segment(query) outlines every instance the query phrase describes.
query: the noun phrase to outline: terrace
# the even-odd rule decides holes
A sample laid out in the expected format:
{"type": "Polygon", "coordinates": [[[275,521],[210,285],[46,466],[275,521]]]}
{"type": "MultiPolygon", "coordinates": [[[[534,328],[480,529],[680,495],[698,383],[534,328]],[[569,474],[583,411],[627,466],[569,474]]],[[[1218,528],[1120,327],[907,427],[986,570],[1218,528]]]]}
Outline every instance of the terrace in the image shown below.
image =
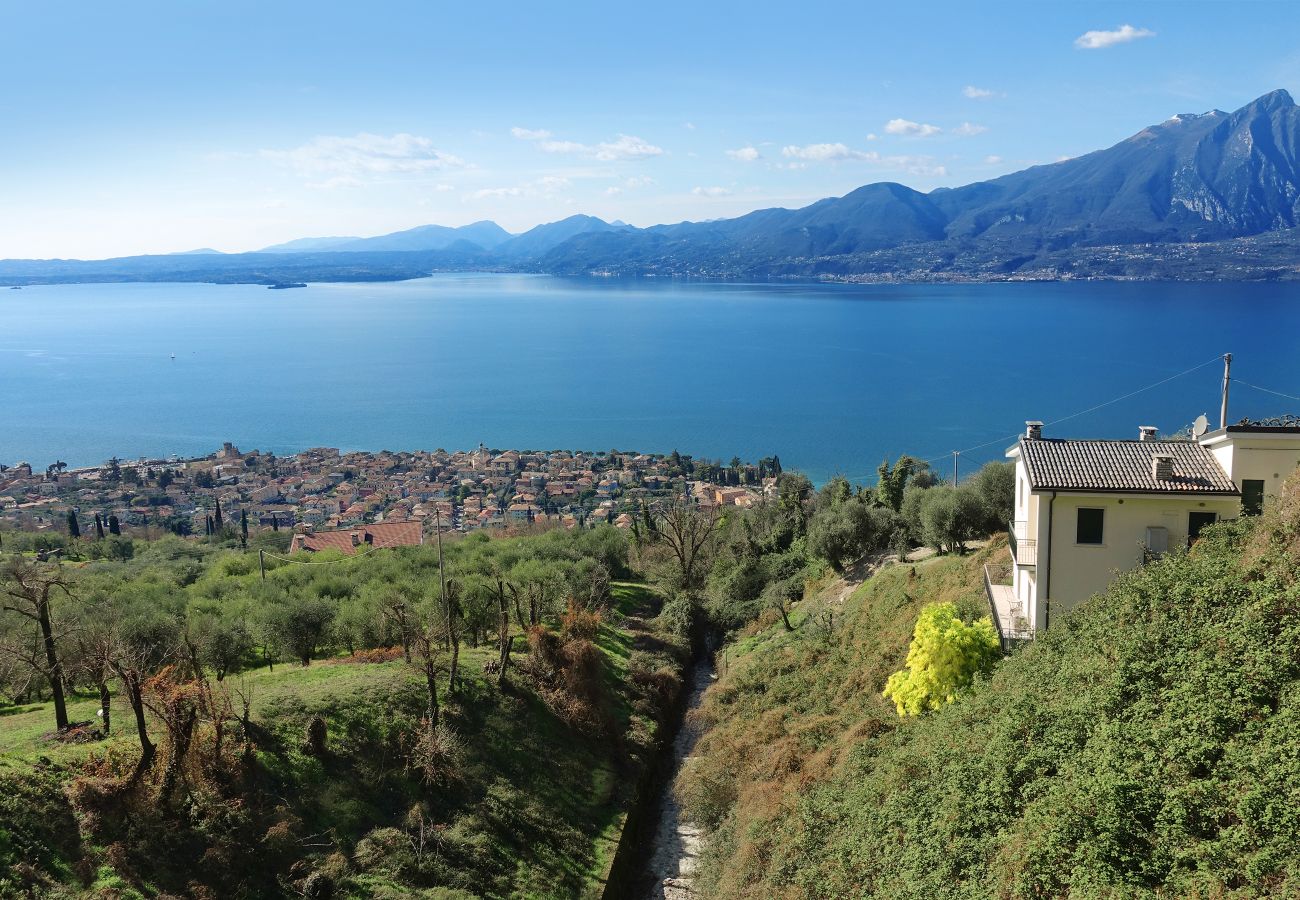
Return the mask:
{"type": "Polygon", "coordinates": [[[1024,605],[1015,595],[1011,584],[1012,564],[1007,562],[984,564],[984,584],[993,622],[997,631],[1004,652],[1009,653],[1025,642],[1034,638],[1034,631],[1025,613],[1024,605]]]}

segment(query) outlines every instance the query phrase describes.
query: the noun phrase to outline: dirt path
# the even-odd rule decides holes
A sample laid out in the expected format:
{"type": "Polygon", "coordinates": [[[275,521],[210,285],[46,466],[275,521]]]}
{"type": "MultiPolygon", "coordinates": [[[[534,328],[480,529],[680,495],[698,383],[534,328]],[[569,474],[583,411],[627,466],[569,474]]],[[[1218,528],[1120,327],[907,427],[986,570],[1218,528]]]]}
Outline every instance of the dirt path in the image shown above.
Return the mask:
{"type": "MultiPolygon", "coordinates": [[[[837,603],[841,604],[851,595],[853,591],[885,565],[895,564],[899,562],[896,554],[865,555],[846,567],[844,572],[826,591],[826,595],[835,597],[837,603]]],[[[906,562],[917,563],[934,557],[936,553],[931,547],[920,547],[907,553],[906,562]]],[[[988,540],[974,540],[966,542],[967,553],[987,546],[988,540]]]]}
{"type": "MultiPolygon", "coordinates": [[[[691,877],[695,868],[702,841],[702,833],[699,827],[684,819],[672,787],[683,762],[689,758],[700,735],[699,730],[688,719],[684,721],[672,745],[673,767],[672,776],[665,785],[660,800],[656,831],[647,866],[649,887],[642,900],[686,900],[695,896],[691,889],[691,877]]],[[[705,691],[716,679],[711,661],[706,657],[698,662],[694,668],[688,701],[688,711],[698,707],[705,691]]]]}

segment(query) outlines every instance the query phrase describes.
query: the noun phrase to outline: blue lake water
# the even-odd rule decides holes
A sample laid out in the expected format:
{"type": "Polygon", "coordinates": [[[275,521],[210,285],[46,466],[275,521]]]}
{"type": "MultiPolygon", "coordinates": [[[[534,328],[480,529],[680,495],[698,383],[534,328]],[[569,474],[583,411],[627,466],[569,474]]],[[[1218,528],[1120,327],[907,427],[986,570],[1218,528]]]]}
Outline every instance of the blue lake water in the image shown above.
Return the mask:
{"type": "MultiPolygon", "coordinates": [[[[672,450],[708,457],[756,459],[773,453],[819,480],[836,473],[866,478],[883,457],[906,452],[936,459],[940,471],[950,471],[949,451],[994,442],[962,456],[963,473],[997,457],[1026,418],[1052,422],[1233,351],[1234,374],[1254,384],[1300,396],[1300,285],[1094,283],[871,286],[629,282],[504,275],[444,275],[402,283],[313,285],[293,290],[194,284],[70,285],[0,292],[0,462],[96,464],[110,457],[208,454],[225,440],[282,454],[321,444],[350,449],[554,448],[672,450]]],[[[1206,412],[1217,425],[1221,365],[1217,364],[1047,430],[1049,436],[1133,437],[1143,423],[1174,431],[1206,412]]],[[[1233,389],[1230,419],[1300,412],[1300,403],[1239,385],[1233,389]]]]}

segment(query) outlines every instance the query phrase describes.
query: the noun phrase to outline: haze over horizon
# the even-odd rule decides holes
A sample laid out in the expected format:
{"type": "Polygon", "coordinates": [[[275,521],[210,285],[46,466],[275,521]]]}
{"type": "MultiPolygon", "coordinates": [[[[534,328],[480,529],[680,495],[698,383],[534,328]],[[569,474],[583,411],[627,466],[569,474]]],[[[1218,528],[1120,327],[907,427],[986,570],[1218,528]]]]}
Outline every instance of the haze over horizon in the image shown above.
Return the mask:
{"type": "Polygon", "coordinates": [[[103,257],[212,248],[240,252],[302,237],[379,234],[431,223],[455,226],[489,218],[514,233],[580,212],[639,225],[729,217],[768,206],[799,206],[876,181],[897,181],[919,190],[956,186],[1108,146],[1175,113],[1235,108],[1268,90],[1300,86],[1300,59],[1292,40],[1300,10],[1285,3],[1256,3],[1246,17],[1225,6],[1152,3],[1002,4],[994,8],[865,9],[828,3],[797,17],[765,9],[717,10],[669,4],[647,20],[589,3],[554,9],[521,8],[506,16],[401,3],[368,18],[294,3],[264,9],[247,3],[199,4],[178,20],[159,2],[69,11],[17,6],[8,13],[9,50],[0,61],[0,78],[21,87],[2,102],[11,137],[0,149],[0,258],[103,257]],[[824,41],[826,21],[838,21],[839,46],[824,41]]]}

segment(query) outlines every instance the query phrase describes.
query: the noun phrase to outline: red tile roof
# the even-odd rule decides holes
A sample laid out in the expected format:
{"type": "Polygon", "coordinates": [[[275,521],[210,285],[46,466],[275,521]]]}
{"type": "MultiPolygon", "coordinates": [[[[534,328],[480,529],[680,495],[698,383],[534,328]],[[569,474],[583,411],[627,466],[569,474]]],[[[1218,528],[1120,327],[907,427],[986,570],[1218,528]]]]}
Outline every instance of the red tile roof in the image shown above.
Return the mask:
{"type": "Polygon", "coordinates": [[[290,551],[305,550],[314,552],[326,549],[335,549],[349,555],[354,554],[360,546],[369,545],[378,548],[419,545],[423,543],[422,523],[416,521],[383,523],[361,526],[342,530],[295,534],[290,551]]]}
{"type": "Polygon", "coordinates": [[[1019,446],[1032,488],[1039,490],[1215,494],[1238,495],[1238,489],[1219,465],[1212,452],[1196,442],[1037,439],[1032,440],[1021,438],[1019,446]],[[1172,457],[1172,478],[1155,479],[1152,463],[1157,454],[1172,457]]]}

